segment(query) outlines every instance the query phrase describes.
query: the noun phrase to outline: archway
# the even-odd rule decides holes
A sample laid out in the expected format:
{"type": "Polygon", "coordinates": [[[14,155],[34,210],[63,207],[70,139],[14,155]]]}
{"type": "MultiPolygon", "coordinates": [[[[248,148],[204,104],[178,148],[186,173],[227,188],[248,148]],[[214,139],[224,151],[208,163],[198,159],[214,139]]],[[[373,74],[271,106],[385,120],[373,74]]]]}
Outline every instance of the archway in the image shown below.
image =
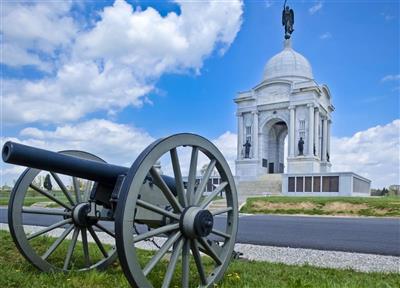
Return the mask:
{"type": "Polygon", "coordinates": [[[268,121],[264,126],[262,130],[262,154],[262,165],[266,173],[270,174],[277,173],[284,173],[285,165],[285,155],[287,155],[285,148],[285,140],[288,134],[288,127],[285,121],[279,118],[275,118],[268,121]]]}

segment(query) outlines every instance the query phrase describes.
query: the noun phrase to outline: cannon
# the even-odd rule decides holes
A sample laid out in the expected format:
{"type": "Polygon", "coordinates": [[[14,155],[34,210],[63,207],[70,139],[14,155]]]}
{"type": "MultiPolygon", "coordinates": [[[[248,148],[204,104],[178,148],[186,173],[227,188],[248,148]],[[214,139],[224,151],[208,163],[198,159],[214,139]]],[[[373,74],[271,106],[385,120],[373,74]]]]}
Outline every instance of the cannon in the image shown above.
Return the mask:
{"type": "Polygon", "coordinates": [[[19,251],[29,262],[42,271],[88,271],[94,269],[105,269],[118,258],[123,271],[130,285],[134,287],[168,287],[172,285],[182,287],[211,287],[222,278],[233,255],[238,223],[238,207],[235,183],[229,167],[221,152],[208,140],[195,134],[181,133],[157,140],[148,146],[136,159],[130,168],[109,164],[100,158],[87,152],[71,150],[58,152],[52,152],[12,142],[5,142],[2,151],[3,162],[27,167],[16,182],[11,194],[8,209],[8,220],[10,232],[19,251]],[[42,187],[37,179],[46,172],[57,185],[49,185],[54,191],[42,187]],[[45,205],[31,200],[33,192],[46,200],[45,205]],[[156,163],[167,163],[163,170],[170,173],[162,173],[156,163]],[[216,199],[220,199],[214,208],[210,204],[216,199]],[[202,175],[198,172],[203,162],[202,175]],[[149,251],[148,246],[154,245],[149,251]]]}

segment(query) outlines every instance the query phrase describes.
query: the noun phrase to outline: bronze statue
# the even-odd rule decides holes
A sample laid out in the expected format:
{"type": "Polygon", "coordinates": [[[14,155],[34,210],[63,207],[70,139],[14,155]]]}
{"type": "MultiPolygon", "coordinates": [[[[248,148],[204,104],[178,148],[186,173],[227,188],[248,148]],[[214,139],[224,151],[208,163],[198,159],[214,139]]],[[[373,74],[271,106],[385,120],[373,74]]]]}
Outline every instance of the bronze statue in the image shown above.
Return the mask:
{"type": "Polygon", "coordinates": [[[245,148],[245,153],[244,158],[250,158],[250,149],[251,145],[249,140],[247,139],[245,144],[243,145],[245,148]]]}
{"type": "Polygon", "coordinates": [[[290,9],[289,6],[286,6],[286,2],[285,0],[284,8],[282,12],[282,25],[285,26],[285,39],[289,39],[290,38],[293,31],[294,31],[293,27],[294,23],[294,14],[293,9],[290,9]]]}
{"type": "Polygon", "coordinates": [[[298,142],[298,147],[299,155],[303,155],[304,147],[304,141],[302,137],[300,137],[300,140],[298,142]]]}

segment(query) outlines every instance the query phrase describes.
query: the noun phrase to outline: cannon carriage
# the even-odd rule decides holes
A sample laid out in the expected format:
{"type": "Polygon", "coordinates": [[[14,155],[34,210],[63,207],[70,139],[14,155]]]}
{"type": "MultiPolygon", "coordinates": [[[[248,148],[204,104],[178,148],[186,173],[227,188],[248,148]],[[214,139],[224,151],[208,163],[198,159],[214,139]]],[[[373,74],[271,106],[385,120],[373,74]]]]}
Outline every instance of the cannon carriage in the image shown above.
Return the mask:
{"type": "Polygon", "coordinates": [[[176,134],[156,141],[150,145],[139,155],[130,168],[109,164],[92,154],[80,151],[64,151],[56,153],[11,142],[4,143],[2,154],[4,162],[28,167],[17,181],[11,195],[8,212],[10,233],[19,250],[26,259],[42,271],[59,271],[105,269],[118,258],[125,275],[132,287],[156,287],[160,285],[151,274],[161,262],[167,262],[166,268],[158,268],[156,277],[162,276],[161,287],[170,287],[171,283],[183,287],[211,287],[222,278],[232,257],[237,231],[238,219],[237,194],[233,177],[225,158],[212,143],[204,138],[193,134],[176,134]],[[56,197],[51,192],[36,185],[34,180],[41,171],[47,171],[60,189],[62,197],[56,197]],[[25,199],[31,189],[53,203],[53,208],[29,207],[25,199]],[[54,220],[45,227],[41,227],[30,233],[26,229],[26,224],[43,226],[43,223],[35,223],[38,214],[54,220]],[[37,249],[34,244],[44,236],[48,236],[56,230],[60,232],[49,243],[48,247],[37,249]],[[169,159],[171,176],[164,175],[154,166],[161,159],[169,159]],[[52,256],[67,238],[70,239],[62,260],[52,261],[52,256]],[[141,243],[150,240],[155,243],[156,249],[149,255],[142,257],[141,243]],[[213,173],[218,173],[220,180],[207,195],[203,193],[213,173]],[[208,205],[223,192],[223,206],[211,210],[208,205]],[[206,165],[201,178],[197,177],[198,165],[201,156],[206,165]],[[90,253],[89,245],[96,245],[99,252],[96,258],[90,253]],[[72,189],[63,183],[72,176],[72,189]],[[87,185],[82,189],[80,179],[87,181],[87,185]],[[182,158],[187,158],[188,165],[183,167],[182,158]],[[104,243],[106,238],[111,239],[112,245],[104,243]],[[184,155],[178,153],[183,149],[189,152],[184,155]],[[187,171],[187,177],[183,176],[184,167],[187,171]],[[82,252],[76,257],[78,248],[82,252]]]}

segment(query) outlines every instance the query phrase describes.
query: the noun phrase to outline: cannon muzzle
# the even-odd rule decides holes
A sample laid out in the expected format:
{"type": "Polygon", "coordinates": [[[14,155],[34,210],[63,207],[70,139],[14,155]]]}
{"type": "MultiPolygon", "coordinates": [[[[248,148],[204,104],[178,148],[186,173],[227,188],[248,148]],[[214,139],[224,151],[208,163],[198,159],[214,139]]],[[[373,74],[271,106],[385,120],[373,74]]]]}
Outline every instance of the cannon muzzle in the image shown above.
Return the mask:
{"type": "Polygon", "coordinates": [[[113,186],[115,183],[119,175],[123,175],[127,173],[129,169],[125,167],[104,163],[83,159],[76,157],[49,151],[9,141],[4,144],[2,151],[2,158],[4,162],[12,164],[54,172],[81,178],[90,180],[113,186]]]}

